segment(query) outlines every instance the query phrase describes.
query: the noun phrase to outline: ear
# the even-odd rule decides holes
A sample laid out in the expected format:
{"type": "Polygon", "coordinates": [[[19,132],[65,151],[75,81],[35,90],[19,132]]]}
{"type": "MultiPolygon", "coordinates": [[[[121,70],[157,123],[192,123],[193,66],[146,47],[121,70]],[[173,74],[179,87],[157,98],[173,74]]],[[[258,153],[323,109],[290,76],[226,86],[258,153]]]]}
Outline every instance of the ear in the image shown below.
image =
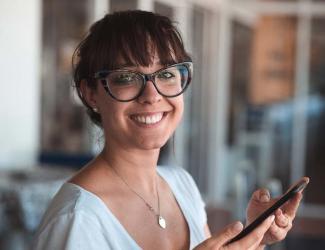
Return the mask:
{"type": "Polygon", "coordinates": [[[81,80],[80,85],[80,92],[84,100],[90,107],[95,108],[97,107],[97,100],[96,102],[97,90],[95,89],[93,89],[89,87],[86,80],[84,79],[85,80],[81,80]]]}

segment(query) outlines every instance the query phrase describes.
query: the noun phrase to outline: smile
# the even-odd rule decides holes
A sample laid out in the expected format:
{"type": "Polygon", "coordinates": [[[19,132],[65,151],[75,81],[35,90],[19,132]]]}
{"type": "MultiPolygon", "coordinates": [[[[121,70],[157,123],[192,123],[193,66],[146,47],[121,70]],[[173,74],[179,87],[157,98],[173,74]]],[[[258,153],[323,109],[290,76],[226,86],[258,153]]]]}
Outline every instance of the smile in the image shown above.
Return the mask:
{"type": "Polygon", "coordinates": [[[132,114],[131,119],[139,123],[144,124],[150,125],[158,123],[162,120],[164,114],[162,111],[161,113],[157,113],[150,115],[133,115],[132,114]]]}

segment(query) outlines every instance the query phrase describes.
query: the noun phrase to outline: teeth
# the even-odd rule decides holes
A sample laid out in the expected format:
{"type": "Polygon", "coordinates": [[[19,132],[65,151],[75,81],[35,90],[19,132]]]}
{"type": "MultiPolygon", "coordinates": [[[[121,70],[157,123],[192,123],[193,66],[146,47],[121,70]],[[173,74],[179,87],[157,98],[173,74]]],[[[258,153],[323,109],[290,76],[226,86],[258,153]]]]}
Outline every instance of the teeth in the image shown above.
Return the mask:
{"type": "Polygon", "coordinates": [[[157,123],[162,119],[163,115],[163,113],[158,113],[160,114],[156,114],[151,116],[141,116],[139,115],[131,117],[138,122],[146,124],[153,124],[157,123]]]}

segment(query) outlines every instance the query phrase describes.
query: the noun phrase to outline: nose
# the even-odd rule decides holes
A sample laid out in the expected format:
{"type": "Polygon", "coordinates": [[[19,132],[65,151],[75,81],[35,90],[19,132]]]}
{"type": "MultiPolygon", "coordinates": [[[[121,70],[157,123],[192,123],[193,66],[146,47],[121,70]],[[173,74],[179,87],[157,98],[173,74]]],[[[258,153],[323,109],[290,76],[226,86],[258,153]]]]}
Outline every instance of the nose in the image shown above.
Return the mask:
{"type": "Polygon", "coordinates": [[[146,84],[141,94],[138,98],[138,100],[140,103],[144,103],[151,104],[158,102],[162,99],[162,97],[158,92],[153,83],[152,80],[146,79],[146,84]]]}

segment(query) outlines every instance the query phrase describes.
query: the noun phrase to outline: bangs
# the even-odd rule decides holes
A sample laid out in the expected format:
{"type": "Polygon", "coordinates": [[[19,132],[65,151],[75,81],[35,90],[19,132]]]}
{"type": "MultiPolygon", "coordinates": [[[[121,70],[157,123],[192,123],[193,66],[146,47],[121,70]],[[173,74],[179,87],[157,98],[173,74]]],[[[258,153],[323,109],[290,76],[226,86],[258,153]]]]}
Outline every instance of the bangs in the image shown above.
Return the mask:
{"type": "Polygon", "coordinates": [[[97,48],[90,56],[89,72],[94,73],[99,70],[109,70],[118,68],[121,64],[148,66],[153,64],[154,56],[158,55],[161,65],[167,65],[191,59],[185,51],[181,37],[168,18],[161,16],[157,19],[157,15],[150,15],[139,12],[138,15],[131,15],[127,13],[121,12],[102,20],[100,25],[91,28],[91,33],[97,36],[92,38],[94,44],[90,47],[97,48]]]}

